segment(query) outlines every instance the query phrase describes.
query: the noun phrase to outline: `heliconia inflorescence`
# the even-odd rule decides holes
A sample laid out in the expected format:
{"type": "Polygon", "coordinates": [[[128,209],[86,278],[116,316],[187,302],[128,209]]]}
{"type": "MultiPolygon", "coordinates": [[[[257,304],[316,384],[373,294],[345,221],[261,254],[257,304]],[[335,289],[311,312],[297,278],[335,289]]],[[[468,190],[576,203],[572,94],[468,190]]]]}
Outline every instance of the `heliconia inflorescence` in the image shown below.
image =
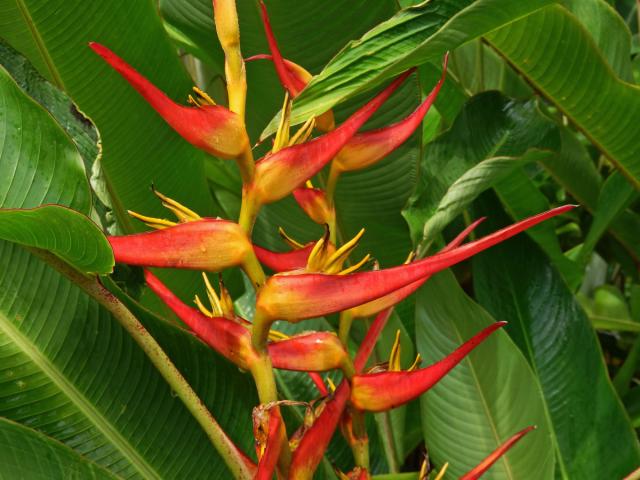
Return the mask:
{"type": "MultiPolygon", "coordinates": [[[[174,313],[195,336],[226,359],[253,376],[261,403],[252,412],[257,462],[246,461],[253,478],[266,480],[271,478],[312,479],[337,428],[341,430],[354,455],[355,467],[339,477],[345,479],[370,479],[368,440],[364,418],[365,412],[387,411],[424,394],[506,323],[492,323],[438,362],[422,368],[419,356],[408,370],[401,369],[398,337],[387,365],[367,368],[370,356],[394,306],[414,293],[429,277],[544,221],[569,211],[573,206],[562,206],[523,220],[481,238],[463,243],[483,219],[473,222],[439,252],[427,258],[414,258],[413,252],[403,265],[380,269],[369,255],[351,258],[365,229],[350,239],[338,241],[337,228],[340,211],[334,200],[335,184],[343,173],[367,168],[384,158],[414,134],[434,103],[445,80],[448,55],[444,59],[441,78],[420,105],[405,118],[389,126],[370,131],[359,131],[413,71],[402,73],[342,123],[336,126],[332,110],[311,118],[292,136],[289,123],[293,100],[313,81],[309,71],[282,57],[263,1],[261,13],[270,54],[257,54],[247,60],[270,59],[286,93],[272,150],[255,162],[244,122],[247,90],[244,59],[240,49],[239,23],[234,0],[214,0],[214,21],[224,53],[229,107],[220,106],[199,88],[189,99],[191,106],[177,104],[105,46],[92,42],[89,46],[115,69],[183,139],[213,156],[238,161],[243,183],[241,211],[238,219],[205,218],[154,189],[154,193],[175,216],[175,221],[129,212],[156,231],[108,237],[117,262],[145,267],[146,286],[174,313]],[[217,290],[203,272],[206,298],[195,297],[191,306],[172,292],[148,268],[177,268],[219,273],[230,268],[242,268],[255,289],[255,316],[247,320],[236,313],[233,301],[220,277],[217,290]],[[279,229],[290,250],[277,253],[252,242],[253,225],[263,206],[291,195],[310,219],[324,227],[324,234],[314,242],[300,243],[279,229]],[[294,399],[281,400],[275,380],[274,368],[306,373],[316,386],[321,398],[306,406],[305,421],[296,429],[286,429],[280,407],[302,403],[294,399]],[[294,323],[339,312],[339,336],[330,331],[307,331],[289,336],[278,331],[276,321],[294,323]],[[349,350],[351,321],[376,316],[353,357],[349,350]],[[339,370],[343,379],[338,386],[326,382],[321,373],[339,370]],[[312,177],[319,175],[324,188],[314,187],[312,177]],[[264,266],[274,274],[266,276],[264,266]]],[[[461,479],[476,479],[533,427],[515,435],[461,479]]]]}

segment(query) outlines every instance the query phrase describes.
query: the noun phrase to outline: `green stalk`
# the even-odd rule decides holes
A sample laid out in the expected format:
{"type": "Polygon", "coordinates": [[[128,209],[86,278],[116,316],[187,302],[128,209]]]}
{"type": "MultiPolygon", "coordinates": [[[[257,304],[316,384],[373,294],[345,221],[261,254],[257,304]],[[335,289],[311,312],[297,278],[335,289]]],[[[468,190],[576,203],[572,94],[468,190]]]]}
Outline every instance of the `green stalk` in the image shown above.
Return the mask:
{"type": "MultiPolygon", "coordinates": [[[[271,323],[258,309],[254,317],[252,337],[252,342],[255,349],[258,354],[256,361],[251,365],[250,370],[255,382],[261,404],[273,404],[278,401],[278,397],[275,377],[272,365],[267,349],[268,334],[271,323]]],[[[278,465],[281,475],[287,476],[291,462],[291,451],[289,445],[284,422],[281,422],[279,437],[282,447],[278,461],[278,465]]],[[[279,406],[276,403],[272,408],[276,409],[281,418],[279,406]]]]}
{"type": "Polygon", "coordinates": [[[250,237],[259,211],[262,205],[258,202],[253,189],[253,183],[243,185],[241,208],[238,223],[247,234],[250,237]]]}
{"type": "Polygon", "coordinates": [[[27,249],[32,252],[81,288],[111,313],[124,329],[130,334],[175,393],[203,429],[213,445],[221,456],[236,479],[252,479],[255,472],[253,464],[242,453],[223,430],[201,400],[156,341],[134,315],[109,291],[100,283],[97,277],[87,276],[76,270],[48,251],[32,248],[27,249]]]}

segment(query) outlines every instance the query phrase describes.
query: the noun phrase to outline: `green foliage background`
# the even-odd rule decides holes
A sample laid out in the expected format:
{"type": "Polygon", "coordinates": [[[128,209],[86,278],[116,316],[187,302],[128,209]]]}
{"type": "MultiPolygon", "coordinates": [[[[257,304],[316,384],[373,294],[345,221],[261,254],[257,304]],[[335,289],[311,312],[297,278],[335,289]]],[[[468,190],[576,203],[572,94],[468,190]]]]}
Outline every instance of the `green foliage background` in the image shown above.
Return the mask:
{"type": "MultiPolygon", "coordinates": [[[[419,467],[416,452],[425,447],[435,468],[450,461],[449,479],[462,475],[515,432],[533,423],[540,427],[486,473],[490,479],[620,479],[640,465],[640,449],[635,428],[640,426],[640,388],[636,374],[640,356],[640,201],[640,54],[638,2],[631,0],[435,0],[424,2],[385,0],[267,0],[268,9],[283,54],[316,75],[294,104],[294,124],[333,107],[339,122],[392,77],[412,66],[418,70],[366,126],[367,130],[394,122],[411,112],[439,78],[443,53],[451,51],[448,78],[422,129],[388,158],[371,168],[343,176],[338,186],[339,237],[350,238],[364,226],[368,230],[356,253],[371,253],[384,267],[401,263],[412,248],[432,253],[477,216],[488,216],[485,232],[560,204],[575,203],[581,207],[438,276],[398,307],[375,352],[375,361],[386,360],[397,328],[402,332],[404,366],[417,351],[430,363],[442,357],[478,329],[500,319],[511,323],[419,400],[392,412],[376,414],[369,425],[374,473],[397,479],[419,467]]],[[[45,0],[0,0],[0,459],[0,478],[224,478],[229,472],[201,429],[143,352],[103,307],[33,253],[44,248],[86,275],[110,275],[115,265],[104,233],[131,233],[146,229],[127,215],[126,210],[164,216],[149,189],[151,185],[205,216],[238,217],[241,182],[235,165],[199,152],[176,135],[130,87],[86,46],[90,40],[106,44],[177,101],[184,101],[194,83],[225,104],[224,60],[214,31],[211,0],[117,1],[45,0]]],[[[155,337],[229,435],[245,452],[252,452],[251,408],[258,403],[252,380],[183,330],[145,288],[139,271],[116,265],[109,286],[155,337]]],[[[248,62],[248,127],[253,143],[273,133],[283,93],[270,62],[248,62]]],[[[265,208],[258,219],[253,241],[273,250],[284,250],[277,227],[304,241],[317,239],[322,232],[289,197],[265,208]]],[[[244,56],[268,52],[256,0],[237,1],[244,56]]],[[[202,289],[197,273],[169,271],[158,273],[186,302],[202,289]]],[[[309,400],[315,393],[306,377],[288,372],[278,375],[279,389],[286,398],[309,400]]],[[[334,479],[332,464],[347,470],[351,462],[347,444],[336,438],[317,476],[334,479]]],[[[252,303],[238,271],[224,273],[242,312],[252,303]]],[[[314,320],[313,329],[330,329],[334,318],[314,320]]],[[[355,346],[366,325],[358,324],[351,335],[355,346]]],[[[290,421],[300,421],[302,412],[292,408],[290,421]]],[[[266,141],[255,150],[264,154],[266,141]]]]}

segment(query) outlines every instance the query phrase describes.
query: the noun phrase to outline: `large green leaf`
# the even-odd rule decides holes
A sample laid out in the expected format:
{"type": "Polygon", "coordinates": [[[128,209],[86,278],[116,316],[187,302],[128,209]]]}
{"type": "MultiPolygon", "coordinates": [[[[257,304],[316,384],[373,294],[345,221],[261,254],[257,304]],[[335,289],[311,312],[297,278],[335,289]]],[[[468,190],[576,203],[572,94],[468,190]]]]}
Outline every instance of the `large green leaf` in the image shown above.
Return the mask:
{"type": "MultiPolygon", "coordinates": [[[[540,382],[551,421],[553,435],[558,447],[558,466],[562,478],[621,478],[640,462],[640,451],[633,431],[609,380],[594,331],[570,292],[538,247],[523,235],[474,258],[474,284],[476,293],[482,304],[498,319],[510,321],[509,333],[528,359],[540,382]]],[[[492,218],[496,217],[495,208],[491,208],[492,218]]]]}
{"type": "Polygon", "coordinates": [[[0,418],[0,478],[23,478],[32,480],[67,479],[80,479],[84,478],[101,479],[112,479],[116,478],[106,470],[91,462],[79,455],[71,449],[56,441],[22,425],[0,418]]]}
{"type": "MultiPolygon", "coordinates": [[[[87,458],[124,477],[170,478],[226,475],[226,467],[200,428],[136,344],[109,314],[70,282],[16,245],[0,242],[0,379],[0,415],[29,426],[63,442],[87,458]]],[[[250,411],[253,395],[247,395],[248,384],[235,374],[237,369],[212,358],[189,341],[189,335],[164,341],[173,333],[167,331],[162,343],[174,345],[170,351],[179,367],[194,384],[208,407],[218,416],[223,427],[246,448],[251,438],[250,411]],[[223,377],[225,382],[212,381],[223,377]],[[236,398],[241,390],[244,396],[236,398]]]]}
{"type": "MultiPolygon", "coordinates": [[[[421,398],[423,429],[430,456],[437,466],[450,462],[449,472],[457,477],[470,470],[514,433],[529,425],[538,425],[538,430],[532,433],[487,472],[486,478],[499,479],[549,479],[553,477],[555,449],[539,384],[523,355],[505,332],[500,331],[495,333],[421,398]]],[[[416,312],[416,332],[418,349],[427,365],[445,356],[477,332],[496,321],[465,294],[448,270],[433,277],[419,291],[416,312]]]]}
{"type": "Polygon", "coordinates": [[[567,10],[559,6],[551,6],[491,33],[487,37],[489,42],[548,99],[573,121],[606,156],[611,159],[636,186],[640,186],[640,160],[635,154],[634,146],[640,134],[640,88],[624,81],[616,75],[583,25],[567,10]],[[578,83],[574,81],[578,78],[582,80],[578,83]]]}
{"type": "MultiPolygon", "coordinates": [[[[142,222],[132,222],[125,211],[129,209],[154,216],[167,215],[148,188],[153,183],[161,191],[203,215],[217,215],[207,187],[203,165],[204,154],[182,140],[123,79],[88,47],[88,41],[97,41],[112,49],[176,101],[185,101],[191,88],[191,83],[163,29],[156,6],[151,1],[119,2],[80,2],[33,0],[20,0],[16,2],[5,2],[0,9],[0,29],[5,40],[29,59],[39,70],[72,98],[80,110],[94,122],[100,132],[102,155],[100,163],[104,188],[110,195],[110,202],[120,227],[126,232],[146,229],[142,222]]],[[[172,272],[161,277],[184,296],[191,296],[200,283],[198,277],[190,272],[172,272]]]]}
{"type": "MultiPolygon", "coordinates": [[[[560,127],[561,147],[557,154],[543,161],[544,167],[551,175],[579,204],[583,206],[593,214],[598,208],[598,200],[603,181],[592,160],[587,149],[573,132],[566,128],[560,127]]],[[[640,216],[630,211],[622,211],[618,218],[613,219],[609,225],[610,232],[636,260],[640,258],[640,245],[637,241],[640,231],[640,216]]]]}
{"type": "Polygon", "coordinates": [[[125,208],[160,214],[161,209],[147,190],[153,181],[159,189],[176,197],[205,214],[212,206],[205,188],[201,154],[178,137],[127,83],[86,46],[91,39],[107,45],[175,99],[186,98],[190,84],[167,40],[152,2],[107,2],[74,4],[66,1],[21,0],[3,8],[0,15],[3,37],[37,66],[47,64],[43,72],[74,99],[80,109],[94,121],[101,133],[103,157],[101,161],[120,215],[125,208]],[[178,166],[181,172],[179,177],[174,172],[178,166]]]}
{"type": "Polygon", "coordinates": [[[623,176],[616,172],[609,177],[602,187],[600,193],[596,210],[594,214],[594,219],[591,227],[580,250],[580,259],[585,263],[587,262],[598,241],[609,227],[629,205],[633,201],[638,197],[638,193],[630,183],[623,176]]]}
{"type": "Polygon", "coordinates": [[[113,252],[105,236],[95,224],[85,216],[75,211],[59,205],[49,205],[32,209],[0,209],[0,238],[28,246],[48,250],[83,273],[96,274],[106,274],[111,273],[114,263],[113,252]]]}
{"type": "MultiPolygon", "coordinates": [[[[201,429],[134,341],[107,312],[66,279],[16,244],[0,240],[0,415],[34,428],[66,444],[83,456],[124,477],[169,478],[226,474],[226,468],[201,429]]],[[[2,231],[22,231],[27,223],[37,221],[41,226],[30,233],[34,238],[46,238],[53,233],[81,234],[88,221],[83,216],[81,224],[57,223],[56,219],[81,216],[58,205],[26,211],[16,209],[37,207],[42,203],[56,203],[88,213],[90,193],[81,159],[72,142],[45,111],[20,91],[10,78],[1,84],[0,94],[7,105],[14,102],[11,112],[23,112],[5,119],[4,128],[14,128],[14,133],[4,137],[0,152],[0,169],[7,186],[0,201],[3,218],[2,231]],[[41,135],[23,136],[15,134],[17,123],[41,135]],[[26,123],[33,115],[35,126],[26,123]],[[20,216],[22,221],[18,223],[12,220],[20,216]]],[[[256,403],[246,376],[234,375],[237,369],[223,362],[190,335],[162,325],[152,329],[213,412],[221,411],[221,425],[247,449],[251,443],[250,409],[256,403]],[[225,383],[215,382],[214,378],[225,378],[225,383]]],[[[81,258],[89,258],[92,250],[77,250],[81,258]]],[[[105,240],[94,225],[94,233],[105,240]]]]}
{"type": "Polygon", "coordinates": [[[0,100],[3,106],[0,112],[0,176],[3,180],[0,184],[0,204],[21,206],[28,202],[30,206],[57,202],[71,206],[88,215],[91,205],[89,187],[81,157],[72,141],[47,112],[20,89],[4,68],[0,67],[0,100]]]}
{"type": "Polygon", "coordinates": [[[427,62],[439,62],[445,52],[499,27],[514,21],[554,2],[554,0],[533,0],[525,2],[514,2],[506,0],[444,0],[437,2],[427,2],[401,11],[392,18],[380,24],[356,41],[349,44],[330,62],[301,95],[293,111],[294,122],[303,121],[311,115],[323,112],[357,93],[375,86],[412,66],[417,66],[427,62]]]}
{"type": "Polygon", "coordinates": [[[48,111],[55,119],[58,124],[75,143],[88,171],[99,154],[98,141],[98,133],[94,125],[79,111],[68,95],[46,80],[25,57],[21,55],[3,40],[0,38],[0,63],[23,91],[48,111]]]}
{"type": "MultiPolygon", "coordinates": [[[[85,213],[89,213],[91,200],[82,160],[74,143],[47,112],[22,91],[4,68],[0,68],[0,98],[4,107],[0,113],[0,138],[4,139],[0,147],[0,177],[8,180],[0,189],[0,204],[23,204],[28,197],[31,204],[46,203],[54,199],[63,203],[72,203],[74,207],[85,213]]],[[[63,207],[50,205],[32,210],[0,210],[0,238],[51,251],[81,271],[89,273],[110,273],[113,266],[113,255],[106,239],[97,226],[82,214],[63,207]]]]}
{"type": "MultiPolygon", "coordinates": [[[[416,241],[422,241],[425,247],[431,244],[448,224],[467,208],[478,195],[501,182],[508,188],[511,182],[502,180],[526,163],[545,160],[560,146],[559,132],[554,123],[540,113],[534,100],[520,101],[510,99],[497,92],[486,92],[470,98],[451,128],[426,146],[422,166],[422,180],[409,205],[403,213],[409,224],[416,241]]],[[[544,247],[567,275],[573,277],[576,269],[563,255],[551,224],[542,224],[531,230],[530,234],[544,247]]],[[[525,193],[516,189],[514,193],[525,193]]]]}

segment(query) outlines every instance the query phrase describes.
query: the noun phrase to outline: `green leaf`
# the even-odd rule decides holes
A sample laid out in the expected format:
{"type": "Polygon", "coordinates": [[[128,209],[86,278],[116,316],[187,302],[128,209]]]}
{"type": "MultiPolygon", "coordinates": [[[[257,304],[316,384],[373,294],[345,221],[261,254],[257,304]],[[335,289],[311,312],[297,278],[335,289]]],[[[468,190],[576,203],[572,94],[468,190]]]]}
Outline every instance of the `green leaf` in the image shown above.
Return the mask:
{"type": "Polygon", "coordinates": [[[616,75],[604,58],[586,29],[571,13],[559,6],[551,6],[486,35],[488,41],[531,83],[583,131],[589,138],[636,186],[640,186],[640,159],[633,153],[636,140],[640,135],[640,89],[636,86],[625,82],[616,75]],[[576,84],[577,77],[583,80],[576,84]]]}
{"type": "Polygon", "coordinates": [[[94,125],[80,112],[67,95],[41,76],[30,62],[0,38],[0,62],[21,89],[25,93],[38,103],[50,113],[75,144],[84,161],[86,171],[90,171],[93,163],[99,155],[98,142],[98,133],[94,125]]]}
{"type": "MultiPolygon", "coordinates": [[[[557,155],[543,161],[544,167],[560,185],[566,189],[579,203],[592,213],[596,212],[598,205],[598,199],[603,181],[594,164],[586,148],[574,133],[567,128],[560,127],[561,147],[557,155]]],[[[613,220],[610,226],[610,232],[634,258],[640,259],[640,244],[636,241],[640,233],[640,216],[630,211],[621,211],[619,218],[613,220]]]]}
{"type": "MultiPolygon", "coordinates": [[[[540,382],[558,450],[558,464],[562,478],[621,478],[640,462],[640,453],[637,440],[609,380],[596,337],[586,317],[561,279],[538,248],[523,235],[474,257],[474,289],[481,303],[496,317],[510,322],[509,333],[528,359],[540,382]]],[[[492,219],[498,216],[495,207],[486,206],[484,210],[492,209],[492,219]]]]}
{"type": "Polygon", "coordinates": [[[601,189],[596,210],[594,215],[593,222],[589,231],[580,250],[580,259],[585,265],[597,243],[612,222],[619,217],[620,213],[629,206],[632,201],[638,197],[638,193],[630,183],[620,174],[616,172],[608,178],[601,189]]]}
{"type": "Polygon", "coordinates": [[[89,187],[81,157],[72,141],[47,112],[20,89],[4,68],[0,67],[0,97],[3,107],[0,112],[0,177],[4,180],[0,185],[0,205],[7,207],[19,207],[26,208],[35,207],[45,203],[59,203],[67,205],[85,214],[89,213],[91,205],[89,187]]]}
{"type": "Polygon", "coordinates": [[[631,34],[622,17],[612,7],[603,0],[563,0],[562,5],[574,14],[582,25],[589,33],[602,54],[616,74],[625,81],[632,82],[633,78],[631,70],[631,34]]]}
{"type": "MultiPolygon", "coordinates": [[[[70,282],[16,245],[0,241],[0,344],[0,415],[36,429],[66,444],[84,456],[122,477],[145,478],[223,477],[228,470],[201,429],[134,341],[107,312],[70,282]]],[[[182,340],[174,338],[171,353],[182,360],[179,366],[190,380],[199,379],[203,381],[194,385],[223,427],[244,446],[251,437],[250,408],[252,395],[247,395],[247,384],[238,389],[236,367],[213,362],[188,343],[188,334],[182,340]],[[224,377],[224,382],[213,381],[224,377]]]]}
{"type": "MultiPolygon", "coordinates": [[[[81,212],[89,213],[91,199],[82,161],[74,143],[46,111],[23,92],[4,68],[0,68],[0,99],[5,107],[0,113],[0,137],[4,139],[0,147],[0,177],[8,180],[0,189],[0,204],[8,206],[33,206],[53,201],[70,204],[81,212]]],[[[50,250],[82,272],[106,274],[111,272],[114,263],[111,249],[105,237],[97,226],[82,214],[61,206],[51,205],[30,210],[0,210],[0,238],[39,248],[50,250]]]]}
{"type": "Polygon", "coordinates": [[[409,223],[414,239],[423,241],[425,245],[431,244],[442,230],[456,217],[465,210],[478,195],[498,182],[524,163],[545,159],[560,144],[556,126],[539,112],[535,101],[514,101],[496,92],[487,92],[472,97],[465,105],[451,128],[425,147],[421,182],[403,214],[409,223]]]}
{"type": "MultiPolygon", "coordinates": [[[[551,206],[546,197],[526,172],[521,168],[513,172],[495,185],[495,189],[505,209],[515,221],[549,210],[551,206]]],[[[583,272],[579,264],[567,257],[562,250],[556,231],[558,220],[550,220],[527,230],[527,234],[542,248],[562,275],[569,286],[574,289],[583,281],[583,272]]],[[[542,161],[546,161],[550,157],[545,157],[542,161]]]]}
{"type": "MultiPolygon", "coordinates": [[[[472,469],[514,433],[530,425],[537,425],[538,429],[527,436],[489,471],[490,478],[529,479],[547,479],[553,477],[555,446],[550,435],[549,423],[539,384],[523,355],[505,332],[497,331],[421,398],[423,429],[430,457],[437,466],[450,462],[448,474],[457,477],[472,469]]],[[[426,364],[431,364],[445,356],[480,330],[496,321],[465,294],[449,270],[432,277],[419,291],[416,312],[416,332],[418,349],[426,364]]],[[[506,329],[514,327],[507,324],[506,329]]]]}
{"type": "Polygon", "coordinates": [[[89,461],[62,444],[36,431],[0,417],[0,475],[4,478],[23,478],[31,480],[67,479],[75,478],[112,479],[117,478],[106,470],[89,461]]]}
{"type": "Polygon", "coordinates": [[[57,205],[49,205],[28,210],[14,209],[0,209],[0,238],[28,246],[48,250],[83,273],[92,274],[110,274],[114,265],[113,253],[108,241],[100,229],[90,220],[85,216],[68,208],[57,205]]]}
{"type": "MultiPolygon", "coordinates": [[[[84,457],[123,477],[170,478],[226,475],[226,467],[199,426],[138,346],[110,314],[70,282],[16,244],[0,241],[0,415],[36,429],[66,444],[84,457]]],[[[43,203],[57,203],[88,213],[90,193],[81,159],[73,143],[40,106],[27,97],[1,69],[0,95],[7,109],[0,112],[8,118],[1,123],[6,133],[0,152],[0,169],[6,182],[0,200],[0,207],[9,209],[32,208],[43,203]],[[30,136],[19,134],[23,129],[32,131],[30,136]]],[[[246,449],[251,443],[250,409],[255,403],[255,395],[246,393],[250,385],[233,366],[222,363],[189,334],[156,328],[152,331],[173,355],[179,367],[194,384],[208,408],[223,415],[221,425],[246,449]],[[225,378],[225,382],[216,382],[215,378],[225,378]]],[[[46,206],[32,210],[3,210],[0,225],[3,230],[42,247],[52,233],[77,234],[92,224],[92,234],[106,242],[96,227],[83,217],[62,206],[46,206]],[[26,232],[26,223],[46,225],[26,232]],[[64,229],[57,225],[62,218],[72,221],[64,229]]],[[[89,264],[91,250],[72,249],[73,256],[89,264]]],[[[95,258],[96,263],[105,264],[105,259],[95,258]]]]}
{"type": "MultiPolygon", "coordinates": [[[[203,162],[207,156],[183,140],[169,127],[132,87],[87,46],[89,41],[97,41],[109,47],[176,101],[185,103],[192,85],[163,29],[156,5],[149,1],[120,3],[115,1],[73,3],[65,0],[21,0],[8,4],[0,13],[0,23],[4,39],[29,59],[41,73],[69,95],[81,111],[93,121],[100,133],[102,152],[100,163],[104,188],[109,195],[118,226],[127,233],[147,229],[142,222],[132,221],[125,211],[130,210],[157,217],[167,215],[149,188],[152,183],[161,191],[202,215],[216,215],[204,173],[203,162]]],[[[172,271],[160,277],[179,293],[191,296],[201,283],[196,273],[172,271]]]]}
{"type": "Polygon", "coordinates": [[[191,85],[163,32],[156,10],[150,2],[137,2],[122,4],[115,2],[83,3],[77,6],[65,1],[21,0],[2,12],[3,35],[5,39],[38,66],[37,59],[43,59],[51,78],[72,97],[82,111],[90,117],[101,132],[103,153],[102,164],[107,176],[114,202],[118,203],[121,223],[127,224],[124,209],[130,209],[158,215],[163,211],[147,189],[152,182],[161,190],[204,214],[212,207],[205,186],[202,163],[204,155],[179,138],[125,81],[88,48],[87,42],[93,39],[108,46],[173,98],[185,100],[191,85]],[[180,162],[181,180],[175,175],[176,162],[180,162]],[[56,12],[56,22],[51,21],[50,12],[56,12]]]}
{"type": "MultiPolygon", "coordinates": [[[[443,0],[438,2],[428,2],[400,11],[393,17],[377,26],[357,40],[347,45],[323,70],[301,94],[294,107],[292,120],[294,124],[306,120],[309,116],[323,112],[357,93],[371,88],[409,68],[428,62],[439,63],[445,52],[499,27],[514,21],[554,2],[553,0],[533,0],[525,2],[514,2],[506,0],[443,0]]],[[[273,123],[263,136],[274,131],[273,123]]]]}

